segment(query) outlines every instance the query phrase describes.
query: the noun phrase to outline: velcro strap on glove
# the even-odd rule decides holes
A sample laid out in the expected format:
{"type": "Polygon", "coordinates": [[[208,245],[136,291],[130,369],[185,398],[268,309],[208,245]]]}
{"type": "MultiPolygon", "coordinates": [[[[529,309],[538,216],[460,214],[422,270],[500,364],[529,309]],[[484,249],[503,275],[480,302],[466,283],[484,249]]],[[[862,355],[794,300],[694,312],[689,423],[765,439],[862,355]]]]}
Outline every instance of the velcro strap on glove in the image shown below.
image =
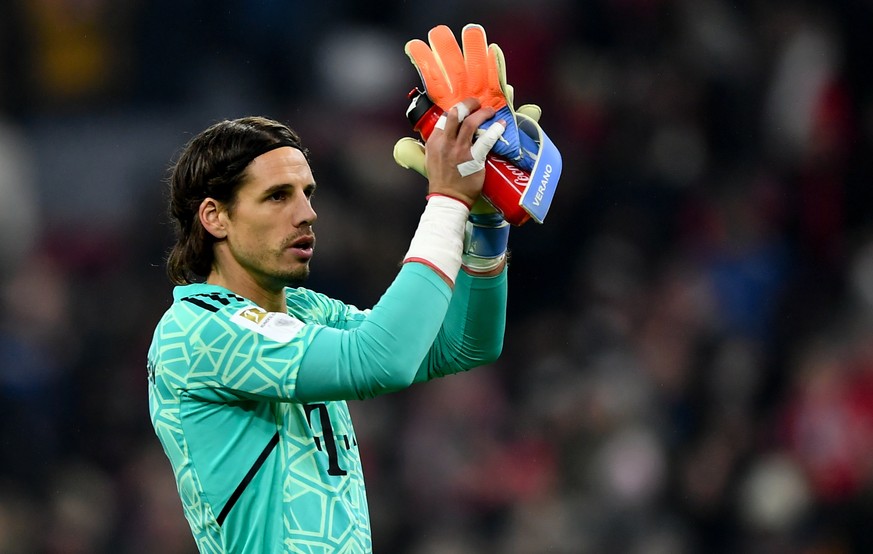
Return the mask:
{"type": "Polygon", "coordinates": [[[522,132],[535,140],[539,147],[533,167],[531,171],[529,184],[519,200],[519,205],[538,223],[543,223],[552,202],[562,170],[562,159],[559,151],[537,122],[531,118],[521,113],[516,114],[519,128],[522,132]]]}

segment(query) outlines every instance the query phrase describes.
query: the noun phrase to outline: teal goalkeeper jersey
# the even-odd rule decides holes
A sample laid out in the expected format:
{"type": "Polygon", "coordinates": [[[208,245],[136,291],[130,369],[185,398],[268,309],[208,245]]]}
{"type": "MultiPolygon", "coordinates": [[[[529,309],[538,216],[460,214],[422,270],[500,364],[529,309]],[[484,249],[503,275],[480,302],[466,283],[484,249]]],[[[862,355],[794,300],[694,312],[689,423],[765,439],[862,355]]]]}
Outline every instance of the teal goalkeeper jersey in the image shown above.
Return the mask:
{"type": "MultiPolygon", "coordinates": [[[[152,423],[173,468],[184,512],[201,553],[372,553],[368,509],[358,445],[345,398],[363,398],[401,388],[412,382],[465,370],[495,358],[503,341],[506,277],[481,279],[459,276],[452,305],[450,292],[433,272],[417,264],[406,264],[396,282],[372,311],[361,310],[307,289],[286,289],[287,314],[268,313],[250,301],[215,285],[199,284],[175,287],[174,301],[157,326],[148,356],[150,410],[152,423]],[[380,349],[379,339],[370,337],[362,348],[346,338],[357,330],[364,331],[366,319],[380,317],[377,329],[390,329],[391,318],[410,316],[410,294],[420,294],[423,285],[436,310],[420,324],[433,327],[435,336],[425,338],[432,345],[421,352],[410,374],[397,383],[380,374],[385,367],[368,367],[368,348],[380,349]]],[[[413,350],[416,342],[395,336],[413,350]]]]}

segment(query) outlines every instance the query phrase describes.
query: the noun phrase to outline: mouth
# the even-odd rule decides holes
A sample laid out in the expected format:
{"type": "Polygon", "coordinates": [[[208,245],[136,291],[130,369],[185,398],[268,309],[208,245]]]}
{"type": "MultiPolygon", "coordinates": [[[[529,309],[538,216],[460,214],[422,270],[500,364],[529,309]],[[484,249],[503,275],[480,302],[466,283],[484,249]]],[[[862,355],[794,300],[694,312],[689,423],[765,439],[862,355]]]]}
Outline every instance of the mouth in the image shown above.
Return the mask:
{"type": "Polygon", "coordinates": [[[288,248],[295,252],[295,253],[299,258],[308,259],[312,257],[315,244],[315,239],[314,235],[305,235],[296,239],[290,244],[288,248]]]}

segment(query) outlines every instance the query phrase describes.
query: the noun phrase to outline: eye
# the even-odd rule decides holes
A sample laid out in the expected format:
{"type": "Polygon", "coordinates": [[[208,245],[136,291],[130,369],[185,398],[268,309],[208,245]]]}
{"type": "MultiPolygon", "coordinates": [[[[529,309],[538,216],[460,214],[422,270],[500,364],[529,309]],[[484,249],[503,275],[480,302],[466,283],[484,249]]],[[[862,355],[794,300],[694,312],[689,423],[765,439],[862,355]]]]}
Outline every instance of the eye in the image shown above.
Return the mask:
{"type": "Polygon", "coordinates": [[[279,190],[272,193],[268,198],[269,200],[279,202],[284,201],[287,197],[287,193],[283,190],[279,190]]]}

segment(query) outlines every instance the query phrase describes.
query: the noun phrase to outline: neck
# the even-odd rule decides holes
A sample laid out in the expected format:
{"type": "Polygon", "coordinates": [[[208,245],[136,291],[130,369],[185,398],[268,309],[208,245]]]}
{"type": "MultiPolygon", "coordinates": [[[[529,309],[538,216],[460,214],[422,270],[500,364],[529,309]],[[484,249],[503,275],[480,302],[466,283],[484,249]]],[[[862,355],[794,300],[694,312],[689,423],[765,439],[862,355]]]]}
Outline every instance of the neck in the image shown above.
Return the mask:
{"type": "Polygon", "coordinates": [[[250,274],[244,271],[236,272],[223,270],[214,266],[206,281],[209,284],[220,286],[229,290],[236,294],[252,301],[262,308],[268,311],[285,313],[287,311],[284,286],[266,286],[250,274]]]}

